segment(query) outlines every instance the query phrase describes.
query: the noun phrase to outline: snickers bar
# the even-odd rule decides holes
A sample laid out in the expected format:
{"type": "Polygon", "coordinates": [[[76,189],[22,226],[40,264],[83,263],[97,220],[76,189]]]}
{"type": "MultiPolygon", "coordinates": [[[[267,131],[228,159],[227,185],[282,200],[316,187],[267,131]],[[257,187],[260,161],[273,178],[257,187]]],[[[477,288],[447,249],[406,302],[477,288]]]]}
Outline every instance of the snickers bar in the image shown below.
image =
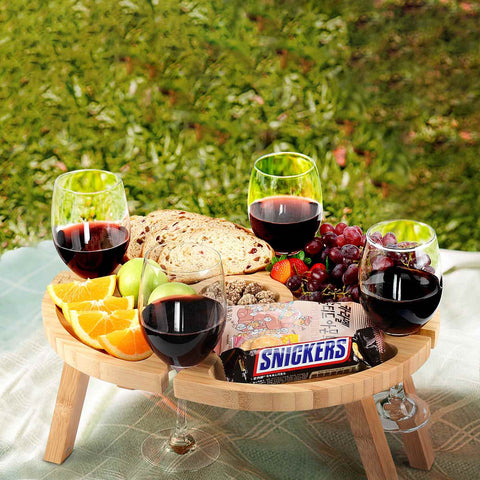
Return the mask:
{"type": "Polygon", "coordinates": [[[236,382],[249,383],[276,384],[356,372],[363,369],[372,367],[382,362],[382,354],[384,350],[383,337],[377,330],[371,327],[367,327],[356,331],[352,337],[348,336],[260,348],[246,351],[239,348],[234,348],[223,352],[221,356],[227,380],[236,382]]]}

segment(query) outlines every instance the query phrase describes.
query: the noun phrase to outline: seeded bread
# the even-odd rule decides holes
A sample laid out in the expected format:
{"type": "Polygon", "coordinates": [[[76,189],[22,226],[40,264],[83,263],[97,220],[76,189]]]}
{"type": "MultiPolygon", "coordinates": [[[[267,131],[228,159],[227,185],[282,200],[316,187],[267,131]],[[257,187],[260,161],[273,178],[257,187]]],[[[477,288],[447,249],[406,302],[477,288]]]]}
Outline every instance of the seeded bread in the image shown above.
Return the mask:
{"type": "Polygon", "coordinates": [[[147,225],[146,217],[140,216],[131,216],[130,219],[130,239],[126,254],[126,257],[129,259],[140,257],[142,256],[146,233],[145,229],[147,225]]]}
{"type": "Polygon", "coordinates": [[[198,226],[211,219],[199,214],[177,210],[161,210],[150,213],[146,218],[149,229],[144,246],[143,253],[147,252],[150,248],[158,244],[162,244],[166,241],[174,240],[179,235],[187,235],[195,230],[198,226]],[[163,235],[168,232],[167,240],[162,240],[163,235]]]}
{"type": "Polygon", "coordinates": [[[226,275],[247,274],[262,270],[269,264],[274,254],[269,244],[258,238],[251,232],[243,227],[228,221],[179,210],[160,210],[147,215],[143,223],[143,231],[139,225],[135,235],[132,228],[131,242],[140,242],[143,246],[142,252],[138,253],[139,248],[132,249],[136,256],[143,256],[152,246],[173,242],[178,243],[189,242],[206,244],[218,250],[221,255],[224,269],[226,275]]]}
{"type": "Polygon", "coordinates": [[[142,257],[147,250],[154,244],[150,241],[145,249],[145,242],[157,233],[156,231],[173,224],[177,220],[184,217],[189,218],[200,215],[178,210],[162,210],[150,214],[146,216],[139,216],[135,215],[130,217],[131,232],[130,233],[130,240],[126,254],[127,259],[137,258],[142,257]]]}

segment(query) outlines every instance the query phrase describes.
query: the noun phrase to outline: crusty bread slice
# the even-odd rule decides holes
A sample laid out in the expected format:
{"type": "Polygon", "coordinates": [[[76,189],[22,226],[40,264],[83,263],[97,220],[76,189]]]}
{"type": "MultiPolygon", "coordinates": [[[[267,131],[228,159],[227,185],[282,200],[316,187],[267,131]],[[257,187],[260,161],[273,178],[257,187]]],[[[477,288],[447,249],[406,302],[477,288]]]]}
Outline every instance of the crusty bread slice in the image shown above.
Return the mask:
{"type": "Polygon", "coordinates": [[[152,251],[159,255],[152,256],[166,272],[170,280],[189,284],[194,283],[199,284],[198,287],[212,283],[217,283],[220,272],[219,257],[215,254],[213,250],[207,249],[205,244],[189,243],[168,243],[152,251]],[[211,278],[213,274],[214,278],[211,278]]]}
{"type": "Polygon", "coordinates": [[[221,255],[226,275],[247,274],[262,270],[270,263],[274,253],[271,247],[265,242],[257,238],[253,233],[241,226],[232,224],[229,225],[230,222],[220,222],[213,225],[210,223],[202,229],[195,232],[185,239],[187,241],[196,242],[208,245],[217,250],[221,255]]]}
{"type": "Polygon", "coordinates": [[[269,264],[274,254],[269,244],[258,238],[246,228],[225,220],[177,210],[160,210],[147,215],[148,230],[145,234],[142,255],[154,246],[172,242],[177,243],[189,242],[206,244],[218,250],[221,255],[224,269],[226,275],[247,274],[262,270],[269,264]]]}
{"type": "Polygon", "coordinates": [[[178,236],[187,235],[195,231],[200,226],[213,219],[199,214],[177,210],[159,210],[147,215],[149,230],[143,250],[143,254],[156,245],[167,242],[174,242],[178,236]]]}
{"type": "Polygon", "coordinates": [[[143,248],[145,241],[146,232],[145,230],[147,223],[146,217],[141,216],[130,216],[130,239],[126,254],[127,259],[137,258],[142,256],[143,248]]]}

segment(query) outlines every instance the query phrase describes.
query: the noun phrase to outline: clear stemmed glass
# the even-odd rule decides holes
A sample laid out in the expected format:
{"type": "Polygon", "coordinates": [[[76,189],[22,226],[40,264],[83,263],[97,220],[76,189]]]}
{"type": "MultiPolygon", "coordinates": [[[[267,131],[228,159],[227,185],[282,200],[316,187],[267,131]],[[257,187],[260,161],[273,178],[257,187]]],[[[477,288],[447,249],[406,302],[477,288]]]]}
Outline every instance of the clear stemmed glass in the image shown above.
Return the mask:
{"type": "Polygon", "coordinates": [[[128,245],[130,233],[130,226],[127,201],[122,180],[119,176],[109,171],[88,169],[68,172],[57,177],[54,185],[51,212],[51,217],[53,240],[58,253],[66,265],[75,273],[84,278],[94,278],[111,274],[122,261],[128,245]]]}
{"type": "MultiPolygon", "coordinates": [[[[360,301],[374,323],[387,334],[398,336],[415,334],[434,314],[440,302],[442,293],[442,279],[438,241],[434,229],[428,225],[417,221],[403,219],[381,222],[373,226],[366,232],[366,243],[359,270],[360,292],[360,301]]],[[[375,396],[378,409],[385,431],[409,433],[418,429],[427,423],[430,416],[428,404],[416,396],[405,394],[402,383],[392,386],[389,392],[383,392],[375,396]]]]}
{"type": "Polygon", "coordinates": [[[255,161],[250,178],[248,196],[248,209],[251,227],[255,235],[269,243],[277,254],[287,254],[294,253],[302,249],[306,243],[314,237],[320,225],[322,214],[322,193],[320,177],[314,160],[303,154],[288,152],[280,152],[264,155],[255,161]]]}
{"type": "MultiPolygon", "coordinates": [[[[203,245],[188,243],[152,247],[145,255],[140,287],[139,298],[140,325],[145,337],[156,355],[178,372],[185,368],[195,366],[204,360],[214,348],[221,336],[225,325],[226,303],[223,268],[220,255],[216,250],[203,245]],[[155,288],[160,278],[169,281],[155,288]]],[[[197,470],[210,464],[218,458],[220,450],[217,440],[202,430],[187,430],[186,411],[186,400],[177,399],[177,418],[174,430],[163,430],[149,436],[142,444],[142,455],[151,463],[168,472],[177,472],[197,470]]]]}

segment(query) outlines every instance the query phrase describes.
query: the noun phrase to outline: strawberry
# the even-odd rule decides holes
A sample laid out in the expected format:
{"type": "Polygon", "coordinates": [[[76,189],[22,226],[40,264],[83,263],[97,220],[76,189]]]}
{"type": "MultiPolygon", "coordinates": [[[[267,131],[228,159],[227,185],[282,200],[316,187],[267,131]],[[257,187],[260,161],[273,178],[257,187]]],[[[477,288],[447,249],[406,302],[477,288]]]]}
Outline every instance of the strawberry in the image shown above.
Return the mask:
{"type": "Polygon", "coordinates": [[[294,274],[301,275],[307,271],[308,271],[308,267],[305,263],[305,262],[298,258],[289,258],[289,261],[292,268],[294,272],[294,274]]]}
{"type": "Polygon", "coordinates": [[[321,269],[326,271],[326,266],[322,263],[315,263],[310,269],[310,271],[313,271],[315,269],[321,269]]]}
{"type": "Polygon", "coordinates": [[[285,284],[289,277],[294,274],[292,267],[288,259],[284,259],[279,261],[274,264],[271,270],[270,275],[273,279],[285,284]]]}

